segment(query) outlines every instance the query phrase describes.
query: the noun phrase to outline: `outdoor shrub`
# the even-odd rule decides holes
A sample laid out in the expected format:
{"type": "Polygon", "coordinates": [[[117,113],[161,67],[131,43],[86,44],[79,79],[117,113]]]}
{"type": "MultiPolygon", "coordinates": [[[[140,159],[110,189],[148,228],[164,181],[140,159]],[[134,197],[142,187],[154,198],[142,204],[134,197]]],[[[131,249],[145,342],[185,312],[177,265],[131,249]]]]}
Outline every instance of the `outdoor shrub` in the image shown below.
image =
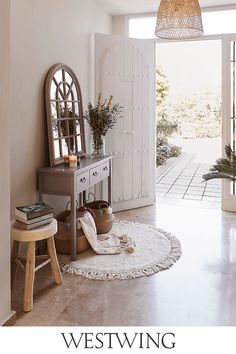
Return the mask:
{"type": "Polygon", "coordinates": [[[171,128],[177,124],[177,128],[176,132],[179,131],[183,138],[213,138],[221,136],[221,131],[222,111],[220,97],[208,97],[207,104],[205,99],[201,99],[199,98],[192,99],[181,99],[170,102],[166,102],[159,107],[157,113],[157,129],[163,134],[171,132],[171,128]],[[162,126],[166,123],[166,128],[162,126]]]}
{"type": "Polygon", "coordinates": [[[202,124],[198,126],[197,125],[196,133],[196,137],[199,138],[213,138],[221,136],[221,125],[216,123],[214,124],[202,124]]]}
{"type": "Polygon", "coordinates": [[[170,147],[171,153],[171,157],[176,157],[180,156],[181,152],[182,152],[182,148],[176,145],[171,145],[170,147]]]}
{"type": "Polygon", "coordinates": [[[168,119],[168,117],[163,115],[158,121],[157,124],[157,135],[160,136],[165,137],[169,137],[174,133],[178,131],[178,122],[173,122],[168,119]]]}
{"type": "Polygon", "coordinates": [[[179,130],[179,125],[177,121],[172,119],[166,115],[165,108],[161,111],[162,116],[159,115],[160,119],[157,122],[157,145],[156,149],[157,156],[156,160],[157,166],[159,166],[165,164],[168,158],[172,157],[176,157],[180,155],[181,153],[181,147],[169,144],[168,139],[168,138],[179,130]]]}
{"type": "Polygon", "coordinates": [[[156,70],[157,77],[156,84],[156,102],[157,106],[161,105],[165,100],[167,97],[169,93],[169,88],[170,90],[169,83],[167,77],[164,72],[161,66],[159,65],[156,70]]]}
{"type": "Polygon", "coordinates": [[[161,137],[157,137],[156,154],[156,162],[157,166],[160,166],[165,164],[168,158],[173,157],[178,157],[181,153],[182,150],[181,147],[177,147],[179,146],[169,144],[167,138],[161,137]]]}

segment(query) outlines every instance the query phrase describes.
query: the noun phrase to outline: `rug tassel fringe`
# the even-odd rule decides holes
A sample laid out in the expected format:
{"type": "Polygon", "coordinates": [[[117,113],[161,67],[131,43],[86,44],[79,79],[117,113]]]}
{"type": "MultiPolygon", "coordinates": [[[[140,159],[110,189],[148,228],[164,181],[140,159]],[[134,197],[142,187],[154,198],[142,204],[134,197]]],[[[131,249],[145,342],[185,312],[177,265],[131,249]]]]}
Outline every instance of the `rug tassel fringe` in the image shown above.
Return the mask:
{"type": "MultiPolygon", "coordinates": [[[[60,262],[60,266],[63,272],[81,276],[87,279],[92,280],[103,280],[101,281],[110,280],[126,280],[144,277],[145,276],[150,276],[155,274],[161,271],[166,270],[172,267],[174,263],[178,261],[182,254],[181,247],[180,243],[176,237],[169,233],[158,228],[153,227],[148,225],[149,228],[159,231],[163,234],[170,240],[172,249],[170,254],[163,262],[159,263],[154,263],[144,268],[137,271],[134,271],[122,273],[121,272],[117,273],[112,273],[92,272],[80,270],[72,265],[64,264],[60,262]]],[[[147,225],[133,222],[116,219],[115,222],[120,222],[128,224],[132,224],[141,225],[147,227],[147,225]]]]}

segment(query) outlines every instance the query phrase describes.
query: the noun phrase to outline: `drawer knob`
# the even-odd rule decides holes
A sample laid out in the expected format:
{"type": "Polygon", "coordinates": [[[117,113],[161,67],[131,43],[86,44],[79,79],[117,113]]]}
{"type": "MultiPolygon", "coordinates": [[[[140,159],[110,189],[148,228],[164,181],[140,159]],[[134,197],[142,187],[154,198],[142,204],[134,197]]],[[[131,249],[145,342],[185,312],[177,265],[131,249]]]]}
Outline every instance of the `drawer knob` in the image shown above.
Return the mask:
{"type": "Polygon", "coordinates": [[[84,177],[80,179],[81,184],[82,183],[85,183],[86,182],[86,178],[84,177]]]}
{"type": "Polygon", "coordinates": [[[103,168],[103,171],[108,171],[108,167],[107,166],[103,168]]]}
{"type": "Polygon", "coordinates": [[[96,171],[94,172],[93,173],[94,178],[95,177],[98,176],[98,172],[96,171]]]}

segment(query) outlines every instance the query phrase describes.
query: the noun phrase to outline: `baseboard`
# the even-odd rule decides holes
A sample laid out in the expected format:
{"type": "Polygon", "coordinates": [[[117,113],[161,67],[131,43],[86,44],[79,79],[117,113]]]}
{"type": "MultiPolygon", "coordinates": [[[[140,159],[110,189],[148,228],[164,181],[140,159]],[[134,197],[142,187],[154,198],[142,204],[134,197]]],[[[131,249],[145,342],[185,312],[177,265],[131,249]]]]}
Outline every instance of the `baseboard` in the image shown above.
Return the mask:
{"type": "Polygon", "coordinates": [[[11,313],[8,318],[7,318],[0,322],[0,326],[13,326],[15,324],[16,320],[16,313],[15,311],[11,311],[11,313]]]}

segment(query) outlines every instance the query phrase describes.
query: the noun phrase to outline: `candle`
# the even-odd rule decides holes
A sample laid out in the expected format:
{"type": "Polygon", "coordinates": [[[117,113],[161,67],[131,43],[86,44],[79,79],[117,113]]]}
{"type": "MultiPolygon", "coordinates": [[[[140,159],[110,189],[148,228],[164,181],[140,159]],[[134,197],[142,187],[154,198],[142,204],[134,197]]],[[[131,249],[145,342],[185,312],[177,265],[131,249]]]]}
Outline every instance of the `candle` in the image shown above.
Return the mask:
{"type": "Polygon", "coordinates": [[[72,168],[77,168],[77,156],[73,155],[70,155],[69,158],[69,167],[72,168]]]}
{"type": "Polygon", "coordinates": [[[64,163],[68,165],[69,163],[69,155],[65,155],[64,158],[64,163]]]}

